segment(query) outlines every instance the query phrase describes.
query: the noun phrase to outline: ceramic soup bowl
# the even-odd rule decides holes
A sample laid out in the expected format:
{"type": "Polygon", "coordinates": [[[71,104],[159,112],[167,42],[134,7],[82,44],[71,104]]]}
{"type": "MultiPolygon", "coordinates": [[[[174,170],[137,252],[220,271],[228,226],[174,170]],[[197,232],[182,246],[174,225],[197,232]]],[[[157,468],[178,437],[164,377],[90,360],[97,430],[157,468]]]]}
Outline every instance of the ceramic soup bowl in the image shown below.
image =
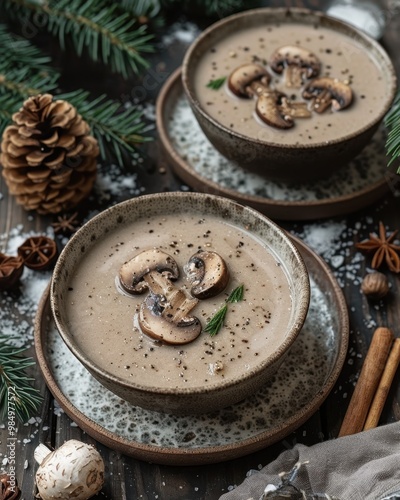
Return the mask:
{"type": "Polygon", "coordinates": [[[225,198],[205,194],[176,192],[142,196],[111,207],[87,222],[68,242],[56,265],[51,284],[50,300],[53,314],[59,333],[71,351],[102,384],[123,399],[143,408],[175,414],[193,414],[213,411],[237,402],[255,392],[273,376],[300,332],[308,310],[310,291],[308,272],[300,254],[288,235],[276,224],[256,211],[225,198]]]}
{"type": "Polygon", "coordinates": [[[232,15],[210,26],[196,39],[186,52],[182,67],[182,81],[184,90],[193,111],[206,136],[218,151],[244,168],[275,180],[293,181],[312,180],[327,176],[350,161],[365,147],[392,105],[396,90],[396,76],[390,58],[379,43],[351,25],[322,13],[303,9],[261,8],[232,15]]]}

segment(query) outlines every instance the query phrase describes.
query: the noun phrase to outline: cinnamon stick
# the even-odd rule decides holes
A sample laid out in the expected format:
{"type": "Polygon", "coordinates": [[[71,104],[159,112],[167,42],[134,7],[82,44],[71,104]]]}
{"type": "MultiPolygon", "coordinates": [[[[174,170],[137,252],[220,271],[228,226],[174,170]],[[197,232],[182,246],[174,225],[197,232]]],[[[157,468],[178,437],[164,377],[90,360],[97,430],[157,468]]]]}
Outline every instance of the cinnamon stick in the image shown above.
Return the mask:
{"type": "Polygon", "coordinates": [[[400,363],[400,340],[398,337],[394,342],[391,350],[383,373],[368,414],[364,426],[364,430],[368,430],[377,426],[387,398],[393,379],[400,363]]]}
{"type": "Polygon", "coordinates": [[[384,327],[380,327],[375,330],[362,369],[340,429],[339,433],[339,437],[356,433],[363,430],[365,421],[373,398],[377,389],[379,383],[387,360],[394,337],[393,332],[389,329],[384,327]]]}

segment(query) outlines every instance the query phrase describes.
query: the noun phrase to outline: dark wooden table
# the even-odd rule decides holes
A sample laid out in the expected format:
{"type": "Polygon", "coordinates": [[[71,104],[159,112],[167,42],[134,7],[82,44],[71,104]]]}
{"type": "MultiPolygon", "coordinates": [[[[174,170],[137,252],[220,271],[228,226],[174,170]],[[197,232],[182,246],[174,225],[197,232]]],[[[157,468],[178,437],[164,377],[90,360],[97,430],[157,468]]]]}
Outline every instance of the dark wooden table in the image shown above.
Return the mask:
{"type": "MultiPolygon", "coordinates": [[[[233,485],[240,485],[248,471],[267,464],[283,451],[299,442],[308,445],[336,437],[374,330],[374,326],[389,326],[399,336],[400,310],[399,279],[394,273],[388,273],[392,288],[389,299],[373,305],[360,293],[359,284],[366,271],[367,259],[360,259],[360,267],[353,266],[351,272],[346,273],[346,265],[351,262],[356,252],[354,242],[377,230],[380,220],[391,230],[400,229],[400,201],[391,188],[384,199],[358,212],[327,220],[318,220],[318,212],[315,220],[305,223],[284,221],[281,226],[300,234],[306,226],[344,224],[345,230],[340,233],[343,262],[340,267],[332,269],[341,276],[341,282],[348,306],[351,326],[348,358],[335,387],[321,408],[304,425],[281,441],[256,453],[224,463],[202,466],[176,467],[146,463],[123,455],[95,442],[106,463],[105,486],[97,497],[115,500],[152,499],[165,500],[180,499],[215,500],[233,485]]],[[[45,385],[38,368],[31,370],[36,384],[45,397],[38,421],[19,426],[16,454],[17,460],[16,477],[22,489],[22,499],[32,500],[35,493],[34,476],[36,468],[32,452],[41,441],[52,447],[59,447],[66,439],[75,438],[93,444],[93,439],[73,424],[66,414],[53,411],[55,403],[45,385]]],[[[60,53],[54,43],[48,46],[49,37],[39,33],[36,41],[48,49],[63,72],[62,83],[67,90],[85,84],[95,95],[106,91],[110,97],[131,100],[139,95],[136,91],[140,86],[140,78],[127,81],[108,73],[103,67],[80,60],[71,53],[60,53]]],[[[0,242],[0,250],[4,250],[15,228],[22,224],[24,233],[42,234],[55,219],[25,212],[8,193],[5,183],[0,177],[0,234],[4,236],[0,242]]],[[[158,157],[157,131],[154,131],[155,143],[148,147],[145,162],[138,170],[137,184],[143,193],[185,189],[181,181],[173,175],[169,169],[165,172],[158,157]]],[[[184,41],[178,39],[165,50],[162,46],[152,58],[152,68],[162,68],[165,77],[179,66],[187,46],[184,41]]],[[[18,305],[26,293],[22,287],[20,293],[12,296],[4,292],[0,294],[1,317],[9,319],[8,323],[26,321],[27,332],[32,329],[35,310],[19,318],[18,305]]],[[[400,16],[387,11],[388,24],[382,42],[396,65],[396,70],[400,71],[400,16]]],[[[381,418],[380,426],[400,419],[400,373],[396,376],[381,418]]],[[[124,199],[124,193],[113,194],[109,200],[97,200],[92,197],[89,204],[81,209],[82,218],[124,199]]],[[[165,78],[159,78],[151,89],[147,89],[144,103],[153,105],[165,78]]],[[[3,425],[0,430],[0,460],[7,471],[6,455],[7,430],[3,425]]],[[[324,4],[317,1],[274,2],[263,2],[267,5],[303,5],[316,9],[324,4]]],[[[99,175],[104,177],[109,165],[101,164],[99,175]]],[[[35,356],[34,346],[29,340],[27,354],[35,356]]],[[[133,168],[127,166],[124,175],[130,176],[133,168]]],[[[198,23],[203,27],[208,23],[204,20],[198,23]]],[[[171,19],[165,30],[173,23],[171,19]]],[[[0,324],[0,333],[4,325],[0,324]]]]}

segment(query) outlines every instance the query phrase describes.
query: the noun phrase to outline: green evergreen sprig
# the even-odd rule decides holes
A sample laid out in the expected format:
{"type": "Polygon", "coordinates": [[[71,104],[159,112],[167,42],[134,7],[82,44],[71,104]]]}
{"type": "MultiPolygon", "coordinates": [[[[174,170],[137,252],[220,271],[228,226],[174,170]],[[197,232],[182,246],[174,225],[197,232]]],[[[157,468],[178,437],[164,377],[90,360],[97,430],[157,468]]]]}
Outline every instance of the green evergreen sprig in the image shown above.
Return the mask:
{"type": "Polygon", "coordinates": [[[205,332],[210,334],[211,337],[215,336],[219,332],[223,325],[228,311],[228,303],[234,303],[239,302],[243,300],[244,290],[244,285],[242,284],[233,290],[226,300],[225,303],[215,314],[209,321],[206,326],[204,330],[205,332]]]}
{"type": "Polygon", "coordinates": [[[148,63],[143,54],[154,51],[152,34],[147,33],[147,26],[139,24],[136,17],[129,12],[123,10],[121,4],[107,0],[55,0],[46,2],[34,0],[3,0],[4,14],[13,16],[24,23],[28,18],[34,26],[35,16],[41,18],[41,23],[52,34],[58,37],[60,48],[65,48],[67,37],[71,39],[73,45],[78,55],[82,55],[84,48],[95,62],[100,60],[114,72],[118,72],[127,78],[132,71],[137,73],[142,69],[148,67],[148,63]]]}
{"type": "Polygon", "coordinates": [[[206,17],[222,17],[245,8],[250,8],[249,1],[245,2],[244,0],[162,0],[163,6],[167,8],[176,8],[178,5],[186,11],[189,12],[194,8],[203,12],[206,17]]]}
{"type": "MultiPolygon", "coordinates": [[[[388,155],[392,157],[387,165],[390,165],[396,160],[400,158],[400,94],[399,92],[391,109],[387,115],[385,119],[385,124],[388,129],[388,136],[386,144],[386,148],[388,155]]],[[[397,169],[397,173],[400,174],[400,165],[397,169]]]]}
{"type": "Polygon", "coordinates": [[[79,90],[74,92],[58,95],[57,98],[66,100],[76,107],[81,115],[88,123],[99,144],[100,154],[103,158],[107,158],[107,146],[120,164],[123,162],[122,154],[124,150],[130,153],[135,153],[138,145],[151,140],[151,138],[146,136],[147,129],[142,119],[142,114],[138,110],[130,109],[120,110],[121,106],[118,102],[107,99],[105,94],[91,101],[88,100],[89,93],[85,91],[79,90]]]}
{"type": "Polygon", "coordinates": [[[0,419],[3,423],[7,421],[6,415],[10,412],[11,418],[15,413],[15,417],[22,422],[27,421],[38,409],[42,401],[40,393],[32,384],[34,379],[26,375],[26,369],[36,364],[32,358],[22,356],[23,348],[16,348],[8,344],[8,339],[4,336],[0,336],[0,419]]]}
{"type": "Polygon", "coordinates": [[[136,152],[139,145],[151,139],[146,136],[146,126],[142,119],[142,114],[135,108],[124,110],[119,102],[107,99],[104,95],[91,100],[89,92],[79,89],[73,92],[61,94],[58,88],[60,74],[50,67],[51,60],[42,54],[40,50],[33,46],[28,41],[9,35],[4,26],[0,25],[0,135],[10,122],[13,114],[21,107],[24,100],[33,95],[41,93],[53,93],[56,98],[66,100],[75,106],[80,114],[88,123],[99,144],[101,157],[106,160],[111,155],[121,164],[123,151],[130,153],[136,152]]]}

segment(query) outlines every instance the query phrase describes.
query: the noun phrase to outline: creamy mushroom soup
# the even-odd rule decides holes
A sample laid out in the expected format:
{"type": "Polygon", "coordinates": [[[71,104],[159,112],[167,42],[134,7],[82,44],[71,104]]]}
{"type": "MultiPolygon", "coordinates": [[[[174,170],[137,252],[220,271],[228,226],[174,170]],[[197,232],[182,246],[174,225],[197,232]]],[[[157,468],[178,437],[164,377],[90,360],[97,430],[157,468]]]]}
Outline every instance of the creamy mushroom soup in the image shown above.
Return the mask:
{"type": "MultiPolygon", "coordinates": [[[[79,264],[70,280],[66,306],[70,329],[81,349],[102,368],[115,375],[151,387],[203,387],[214,383],[221,378],[228,380],[250,371],[282,343],[291,315],[291,295],[288,280],[277,256],[272,254],[263,243],[244,230],[216,218],[176,214],[167,218],[155,216],[147,220],[136,220],[134,225],[115,229],[96,243],[79,264]],[[191,257],[200,255],[203,259],[210,258],[215,273],[222,265],[216,255],[224,260],[229,272],[227,283],[217,284],[216,295],[210,298],[204,297],[204,288],[197,292],[196,303],[187,315],[197,318],[202,328],[201,333],[192,341],[183,345],[172,345],[156,340],[142,331],[139,325],[139,313],[145,302],[149,300],[149,293],[145,290],[140,294],[129,294],[120,284],[120,272],[124,264],[134,259],[134,273],[141,265],[140,260],[144,254],[148,259],[149,252],[156,254],[155,261],[160,262],[160,254],[168,254],[173,262],[173,273],[179,272],[179,279],[172,278],[174,289],[184,293],[189,301],[193,299],[190,292],[193,288],[193,268],[187,267],[191,257]],[[204,331],[208,321],[225,303],[227,310],[224,325],[214,337],[204,331]],[[240,284],[244,284],[243,301],[226,304],[226,299],[240,284]],[[218,285],[224,290],[219,292],[218,285]]],[[[152,270],[152,280],[158,280],[164,270],[160,264],[158,278],[156,270],[152,270]]],[[[155,331],[162,334],[162,329],[155,325],[155,331]]]]}
{"type": "MultiPolygon", "coordinates": [[[[197,97],[204,110],[213,118],[225,126],[239,133],[264,141],[286,144],[313,144],[337,139],[362,128],[381,113],[381,101],[386,91],[386,84],[379,71],[379,67],[370,54],[356,41],[345,35],[324,27],[294,23],[272,24],[244,29],[228,36],[215,44],[213,48],[199,60],[193,80],[197,97]],[[268,87],[283,93],[294,103],[305,103],[312,117],[294,118],[295,123],[292,128],[282,129],[266,124],[262,119],[262,115],[256,112],[256,98],[242,98],[230,90],[228,84],[230,75],[240,66],[254,63],[264,66],[271,77],[268,87]],[[340,111],[332,111],[330,107],[320,114],[313,109],[314,98],[304,99],[302,94],[306,86],[316,76],[315,69],[318,73],[321,85],[326,85],[326,78],[337,80],[351,88],[353,96],[352,102],[340,111]],[[311,53],[309,64],[309,79],[305,78],[299,88],[290,84],[291,78],[295,86],[300,77],[296,73],[288,76],[287,72],[292,72],[292,66],[286,60],[279,60],[279,52],[286,48],[282,53],[288,52],[292,57],[292,62],[304,56],[292,53],[296,47],[304,54],[311,53]],[[280,75],[272,67],[284,69],[280,75]],[[226,79],[220,88],[217,82],[221,79],[226,79]]],[[[339,89],[343,103],[347,98],[343,93],[348,90],[339,89]]],[[[320,96],[323,89],[316,89],[320,96]]],[[[261,90],[254,88],[253,93],[261,90]]]]}

